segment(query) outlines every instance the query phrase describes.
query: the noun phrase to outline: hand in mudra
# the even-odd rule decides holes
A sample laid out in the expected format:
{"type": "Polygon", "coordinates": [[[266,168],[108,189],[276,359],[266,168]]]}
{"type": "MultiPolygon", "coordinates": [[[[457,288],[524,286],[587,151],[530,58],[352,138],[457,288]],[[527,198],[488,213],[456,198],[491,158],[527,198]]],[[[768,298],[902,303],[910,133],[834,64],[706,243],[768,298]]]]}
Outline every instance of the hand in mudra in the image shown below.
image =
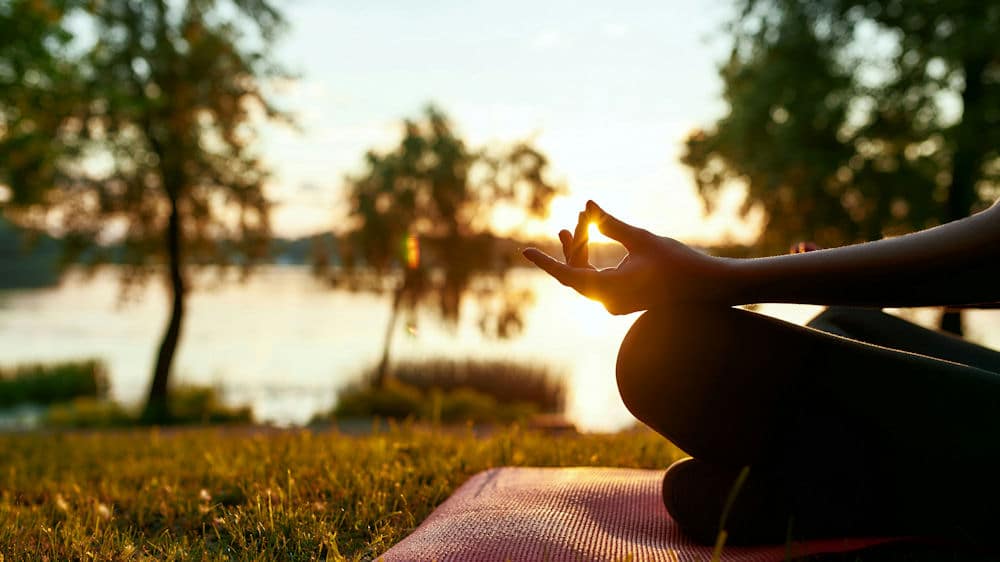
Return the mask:
{"type": "Polygon", "coordinates": [[[611,314],[623,314],[681,303],[708,303],[733,304],[734,297],[729,263],[725,260],[706,255],[670,238],[661,237],[616,219],[589,200],[586,210],[581,213],[574,234],[564,229],[560,234],[566,264],[562,263],[534,248],[525,249],[524,256],[563,284],[574,289],[586,297],[600,301],[611,314]],[[589,263],[587,226],[593,222],[603,234],[623,244],[629,252],[616,267],[599,270],[589,263]]]}

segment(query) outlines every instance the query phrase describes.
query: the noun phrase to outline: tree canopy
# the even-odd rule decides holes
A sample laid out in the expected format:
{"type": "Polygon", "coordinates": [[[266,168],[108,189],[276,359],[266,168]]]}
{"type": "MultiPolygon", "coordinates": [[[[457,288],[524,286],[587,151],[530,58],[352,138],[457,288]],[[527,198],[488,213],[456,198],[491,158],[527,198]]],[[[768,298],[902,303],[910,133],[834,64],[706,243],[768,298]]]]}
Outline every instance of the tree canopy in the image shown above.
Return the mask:
{"type": "Polygon", "coordinates": [[[165,271],[173,298],[170,319],[158,353],[147,411],[158,420],[166,415],[167,381],[183,318],[186,268],[196,264],[238,262],[247,266],[265,255],[269,238],[268,203],[263,190],[269,172],[254,149],[255,126],[264,120],[283,117],[265,95],[264,81],[281,75],[267,51],[283,24],[280,14],[268,0],[191,0],[184,2],[123,0],[42,2],[10,0],[0,3],[0,26],[16,29],[20,40],[0,42],[0,81],[12,79],[15,89],[0,102],[0,155],[7,155],[0,182],[10,186],[3,212],[20,225],[60,234],[75,255],[85,253],[95,264],[107,259],[108,242],[114,242],[125,281],[142,280],[155,271],[165,271]]]}
{"type": "Polygon", "coordinates": [[[484,313],[479,323],[484,332],[504,338],[520,329],[524,294],[505,283],[504,275],[514,261],[510,251],[490,232],[494,210],[503,207],[519,210],[525,217],[546,215],[551,198],[562,190],[548,178],[548,159],[525,141],[502,147],[470,149],[444,113],[430,106],[419,119],[403,121],[403,137],[396,147],[387,151],[369,151],[363,172],[346,180],[350,203],[349,225],[340,250],[345,263],[337,281],[352,288],[393,293],[392,315],[388,326],[380,377],[384,377],[390,341],[399,311],[407,311],[412,315],[420,304],[427,305],[452,326],[459,319],[463,295],[474,294],[481,298],[484,313]],[[490,307],[489,301],[499,298],[501,304],[490,307]]]}
{"type": "Polygon", "coordinates": [[[687,141],[683,161],[693,169],[700,194],[709,205],[729,185],[744,184],[748,192],[743,212],[763,211],[765,223],[757,251],[777,252],[802,239],[828,247],[882,238],[959,218],[1000,195],[1000,44],[994,39],[1000,30],[1000,5],[989,2],[913,0],[741,0],[739,14],[730,27],[733,51],[720,70],[729,113],[705,130],[694,131],[687,141]]]}

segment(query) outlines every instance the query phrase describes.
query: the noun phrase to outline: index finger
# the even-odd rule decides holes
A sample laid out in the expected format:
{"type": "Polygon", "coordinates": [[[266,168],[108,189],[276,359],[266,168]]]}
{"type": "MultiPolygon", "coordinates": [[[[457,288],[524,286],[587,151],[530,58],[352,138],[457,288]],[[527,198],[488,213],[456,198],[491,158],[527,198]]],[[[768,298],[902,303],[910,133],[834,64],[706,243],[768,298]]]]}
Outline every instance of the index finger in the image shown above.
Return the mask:
{"type": "Polygon", "coordinates": [[[594,221],[601,233],[621,243],[628,249],[632,250],[644,240],[648,234],[645,230],[636,227],[628,224],[616,218],[609,214],[592,201],[587,201],[587,208],[588,214],[593,217],[594,221]]]}
{"type": "Polygon", "coordinates": [[[522,253],[526,258],[564,285],[571,287],[589,298],[596,298],[599,287],[599,271],[587,268],[576,268],[562,263],[534,248],[528,248],[522,253]]]}

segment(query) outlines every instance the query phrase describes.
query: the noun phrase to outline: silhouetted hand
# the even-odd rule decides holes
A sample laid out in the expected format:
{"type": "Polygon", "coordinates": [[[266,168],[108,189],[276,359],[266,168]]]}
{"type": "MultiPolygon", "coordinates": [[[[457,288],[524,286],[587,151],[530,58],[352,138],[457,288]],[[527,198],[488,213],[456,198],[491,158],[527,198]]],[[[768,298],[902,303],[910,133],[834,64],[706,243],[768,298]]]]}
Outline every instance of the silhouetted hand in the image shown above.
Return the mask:
{"type": "Polygon", "coordinates": [[[661,237],[618,220],[605,212],[592,201],[588,201],[586,211],[580,214],[574,235],[563,229],[559,234],[566,262],[562,263],[534,248],[525,249],[524,256],[563,284],[573,288],[586,297],[601,301],[611,314],[626,314],[637,311],[689,302],[731,304],[735,301],[730,268],[726,260],[706,255],[670,238],[661,237]],[[598,270],[588,262],[587,227],[590,222],[594,222],[603,234],[623,244],[629,252],[617,267],[598,270]]]}

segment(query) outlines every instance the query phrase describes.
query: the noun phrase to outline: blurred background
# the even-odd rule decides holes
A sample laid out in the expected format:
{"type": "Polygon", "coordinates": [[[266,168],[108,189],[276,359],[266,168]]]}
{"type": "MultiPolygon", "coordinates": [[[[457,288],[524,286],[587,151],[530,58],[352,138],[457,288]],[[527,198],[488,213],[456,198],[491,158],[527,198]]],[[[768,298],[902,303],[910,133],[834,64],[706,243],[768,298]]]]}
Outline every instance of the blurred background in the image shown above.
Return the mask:
{"type": "MultiPolygon", "coordinates": [[[[518,250],[532,243],[555,253],[558,229],[572,227],[588,198],[630,222],[720,254],[745,257],[782,253],[800,241],[830,247],[901,234],[966,216],[1000,197],[1000,3],[939,0],[677,0],[621,3],[486,1],[424,3],[299,0],[0,0],[0,425],[7,427],[232,421],[292,425],[380,417],[571,424],[583,430],[613,431],[634,423],[618,397],[613,374],[617,348],[634,317],[615,317],[526,266],[518,250]]],[[[1000,348],[1000,316],[987,310],[957,314],[928,309],[893,312],[1000,348]]],[[[802,324],[818,307],[761,305],[759,311],[802,324]]],[[[614,265],[623,251],[594,233],[598,265],[614,265]]]]}

